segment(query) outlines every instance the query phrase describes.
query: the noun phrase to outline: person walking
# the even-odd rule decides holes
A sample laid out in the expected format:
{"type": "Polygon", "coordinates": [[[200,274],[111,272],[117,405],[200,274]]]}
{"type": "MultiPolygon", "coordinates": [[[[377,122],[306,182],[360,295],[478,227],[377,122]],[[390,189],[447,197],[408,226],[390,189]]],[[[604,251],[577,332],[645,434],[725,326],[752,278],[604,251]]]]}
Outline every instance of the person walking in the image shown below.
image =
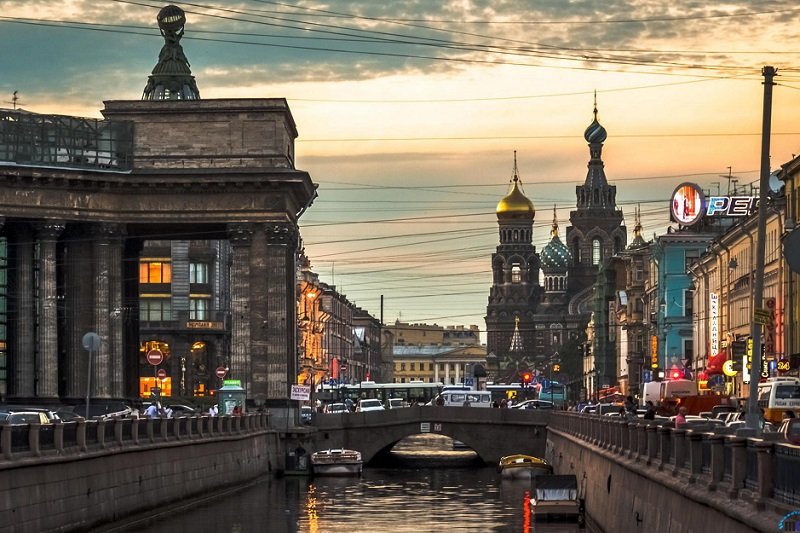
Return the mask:
{"type": "Polygon", "coordinates": [[[216,417],[218,413],[218,409],[216,404],[209,406],[208,415],[211,417],[216,417]]]}
{"type": "Polygon", "coordinates": [[[151,403],[147,408],[145,411],[145,416],[148,418],[158,418],[159,416],[159,409],[156,403],[151,403]]]}
{"type": "Polygon", "coordinates": [[[687,411],[686,407],[681,406],[679,409],[678,413],[675,418],[675,428],[678,429],[683,427],[687,425],[686,419],[686,415],[687,411]]]}

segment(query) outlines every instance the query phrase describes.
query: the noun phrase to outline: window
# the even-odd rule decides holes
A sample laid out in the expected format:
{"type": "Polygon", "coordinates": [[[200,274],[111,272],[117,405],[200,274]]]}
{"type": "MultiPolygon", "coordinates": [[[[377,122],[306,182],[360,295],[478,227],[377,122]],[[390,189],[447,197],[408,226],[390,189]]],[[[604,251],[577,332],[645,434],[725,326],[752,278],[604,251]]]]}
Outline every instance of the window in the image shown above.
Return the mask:
{"type": "Polygon", "coordinates": [[[415,371],[416,369],[416,365],[413,361],[411,364],[410,362],[410,369],[411,371],[415,371]]]}
{"type": "Polygon", "coordinates": [[[433,363],[429,363],[429,365],[428,370],[430,371],[434,371],[434,365],[433,363]]]}
{"type": "Polygon", "coordinates": [[[693,317],[693,299],[694,295],[693,291],[689,290],[684,290],[684,316],[689,317],[693,317]]]}
{"type": "Polygon", "coordinates": [[[521,281],[521,268],[519,264],[515,264],[513,265],[512,266],[511,275],[511,279],[512,283],[520,283],[521,281]]]}
{"type": "Polygon", "coordinates": [[[164,284],[171,283],[171,263],[168,261],[144,261],[140,263],[140,278],[139,282],[142,284],[164,284]]]}
{"type": "Polygon", "coordinates": [[[592,265],[599,265],[602,260],[602,254],[601,243],[600,239],[594,239],[592,242],[592,265]]]}
{"type": "Polygon", "coordinates": [[[692,265],[697,262],[700,256],[700,252],[697,250],[685,250],[685,269],[687,272],[692,265]]]}
{"type": "Polygon", "coordinates": [[[189,264],[189,282],[193,284],[205,284],[209,283],[208,279],[208,264],[204,263],[193,263],[195,262],[189,264]]]}
{"type": "Polygon", "coordinates": [[[405,363],[401,363],[401,371],[405,371],[406,369],[406,365],[405,363]]]}
{"type": "Polygon", "coordinates": [[[694,357],[694,345],[693,340],[686,339],[683,341],[684,347],[684,357],[687,361],[687,366],[691,365],[694,357]]]}
{"type": "Polygon", "coordinates": [[[189,303],[189,319],[201,321],[207,320],[209,316],[208,309],[208,299],[204,298],[190,298],[189,303]]]}
{"type": "Polygon", "coordinates": [[[140,320],[143,321],[155,322],[172,320],[171,313],[171,303],[170,299],[140,299],[140,320]]]}

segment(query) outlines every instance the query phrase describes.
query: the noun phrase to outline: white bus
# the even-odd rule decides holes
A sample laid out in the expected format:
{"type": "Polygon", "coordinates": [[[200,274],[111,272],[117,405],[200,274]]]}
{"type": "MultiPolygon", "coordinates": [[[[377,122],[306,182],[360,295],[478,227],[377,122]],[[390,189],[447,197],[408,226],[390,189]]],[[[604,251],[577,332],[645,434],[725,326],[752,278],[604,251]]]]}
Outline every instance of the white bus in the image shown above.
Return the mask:
{"type": "MultiPolygon", "coordinates": [[[[444,406],[455,406],[460,407],[465,406],[486,408],[491,407],[492,401],[492,395],[491,391],[455,390],[442,391],[441,396],[444,401],[444,406]]],[[[430,403],[436,406],[436,398],[430,403]]]]}
{"type": "Polygon", "coordinates": [[[758,385],[757,405],[764,410],[764,417],[767,421],[778,424],[782,421],[784,411],[793,411],[800,414],[800,378],[784,377],[776,377],[774,378],[768,378],[766,382],[760,383],[758,385]]]}

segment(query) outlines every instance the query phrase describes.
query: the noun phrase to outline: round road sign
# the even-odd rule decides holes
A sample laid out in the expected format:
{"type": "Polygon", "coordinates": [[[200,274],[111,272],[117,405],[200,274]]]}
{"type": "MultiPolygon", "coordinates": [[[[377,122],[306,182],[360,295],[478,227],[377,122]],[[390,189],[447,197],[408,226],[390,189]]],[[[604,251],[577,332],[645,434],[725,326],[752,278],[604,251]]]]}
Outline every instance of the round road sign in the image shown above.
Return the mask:
{"type": "Polygon", "coordinates": [[[164,380],[162,379],[166,379],[167,375],[167,373],[165,369],[159,369],[157,373],[158,378],[164,380]]]}
{"type": "Polygon", "coordinates": [[[152,349],[147,352],[146,358],[148,363],[154,366],[156,366],[162,363],[164,359],[163,354],[160,350],[156,349],[152,349]]]}
{"type": "Polygon", "coordinates": [[[227,374],[227,370],[223,367],[217,367],[215,371],[216,376],[220,379],[223,379],[226,375],[227,374]]]}

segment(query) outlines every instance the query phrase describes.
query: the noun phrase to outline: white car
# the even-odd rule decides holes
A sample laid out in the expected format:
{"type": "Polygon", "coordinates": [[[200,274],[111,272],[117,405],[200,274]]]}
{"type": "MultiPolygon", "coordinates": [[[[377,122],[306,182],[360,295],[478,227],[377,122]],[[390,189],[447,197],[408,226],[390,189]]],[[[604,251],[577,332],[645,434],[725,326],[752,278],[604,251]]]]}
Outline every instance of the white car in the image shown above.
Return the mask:
{"type": "Polygon", "coordinates": [[[387,400],[387,409],[394,409],[407,407],[407,405],[402,398],[391,398],[387,400]]]}
{"type": "Polygon", "coordinates": [[[356,410],[356,412],[379,411],[386,410],[379,399],[361,399],[358,403],[356,410]]]}

